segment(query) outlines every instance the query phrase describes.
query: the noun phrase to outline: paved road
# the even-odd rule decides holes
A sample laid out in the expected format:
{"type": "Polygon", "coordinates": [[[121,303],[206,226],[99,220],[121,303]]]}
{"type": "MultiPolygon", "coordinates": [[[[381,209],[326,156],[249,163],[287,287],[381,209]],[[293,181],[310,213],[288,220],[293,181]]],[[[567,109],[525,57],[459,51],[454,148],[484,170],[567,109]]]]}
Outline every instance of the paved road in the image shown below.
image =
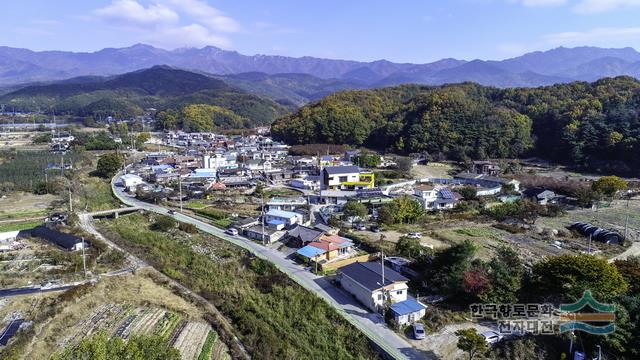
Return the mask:
{"type": "Polygon", "coordinates": [[[9,341],[18,330],[23,322],[24,322],[24,319],[18,319],[11,321],[11,322],[0,334],[0,346],[6,346],[9,341]]]}
{"type": "Polygon", "coordinates": [[[39,287],[27,287],[4,289],[0,289],[0,298],[7,297],[22,295],[32,294],[37,293],[41,293],[57,291],[63,291],[71,288],[76,285],[62,285],[64,286],[43,289],[39,287]]]}
{"type": "MultiPolygon", "coordinates": [[[[324,278],[309,272],[277,250],[263,246],[249,239],[239,236],[230,236],[221,229],[194,218],[178,213],[172,215],[178,221],[192,224],[202,231],[213,235],[243,248],[272,263],[300,285],[321,297],[340,312],[348,321],[358,328],[368,337],[386,352],[397,359],[424,359],[429,357],[425,354],[418,351],[414,348],[404,339],[386,326],[380,315],[371,313],[362,306],[349,294],[331,284],[324,278]]],[[[168,209],[160,206],[143,202],[125,193],[122,187],[115,186],[115,180],[119,178],[119,173],[112,181],[112,188],[116,197],[129,206],[135,206],[158,213],[168,215],[168,209]]]]}

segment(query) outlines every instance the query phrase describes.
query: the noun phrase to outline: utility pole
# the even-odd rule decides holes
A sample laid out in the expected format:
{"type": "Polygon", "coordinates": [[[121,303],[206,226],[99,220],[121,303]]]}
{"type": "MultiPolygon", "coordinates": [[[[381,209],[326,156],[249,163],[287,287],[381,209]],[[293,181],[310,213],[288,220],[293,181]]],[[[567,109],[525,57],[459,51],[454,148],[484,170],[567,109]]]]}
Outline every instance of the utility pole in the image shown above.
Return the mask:
{"type": "Polygon", "coordinates": [[[85,280],[87,276],[86,264],[85,249],[85,244],[84,237],[82,237],[82,252],[83,264],[84,276],[85,280]]]}
{"type": "Polygon", "coordinates": [[[591,246],[592,238],[592,234],[589,235],[589,240],[588,253],[591,254],[591,246]]]}
{"type": "Polygon", "coordinates": [[[72,199],[71,188],[70,183],[68,188],[69,200],[69,212],[72,213],[73,211],[72,199]]]}
{"type": "Polygon", "coordinates": [[[383,320],[385,317],[385,304],[386,300],[385,287],[385,279],[384,258],[384,253],[382,243],[383,239],[383,235],[381,235],[380,238],[381,263],[381,277],[382,283],[381,281],[382,287],[382,306],[383,320]]]}
{"type": "Polygon", "coordinates": [[[631,195],[627,194],[626,211],[625,225],[624,234],[624,241],[627,241],[628,235],[628,231],[629,213],[629,206],[630,196],[631,195]]]}
{"type": "Polygon", "coordinates": [[[264,236],[265,230],[265,221],[264,202],[264,193],[262,193],[261,198],[261,214],[262,234],[262,242],[263,246],[267,246],[265,244],[265,234],[264,236]]]}
{"type": "Polygon", "coordinates": [[[182,214],[183,210],[183,201],[182,192],[181,177],[180,173],[178,173],[179,179],[179,188],[180,206],[180,211],[182,214]]]}

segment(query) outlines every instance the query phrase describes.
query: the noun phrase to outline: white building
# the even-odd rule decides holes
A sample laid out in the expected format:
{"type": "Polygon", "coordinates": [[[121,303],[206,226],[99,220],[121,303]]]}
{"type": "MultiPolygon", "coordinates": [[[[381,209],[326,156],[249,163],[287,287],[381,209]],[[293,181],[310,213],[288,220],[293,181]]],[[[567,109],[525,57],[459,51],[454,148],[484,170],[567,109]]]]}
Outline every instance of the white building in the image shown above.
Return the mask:
{"type": "Polygon", "coordinates": [[[294,212],[279,210],[269,210],[265,215],[265,220],[267,224],[271,225],[275,225],[280,222],[287,227],[291,226],[295,224],[303,224],[304,220],[304,215],[294,212]]]}
{"type": "Polygon", "coordinates": [[[203,168],[212,169],[217,170],[221,168],[233,168],[237,167],[236,157],[231,154],[225,154],[218,153],[211,155],[203,155],[203,168]]]}
{"type": "Polygon", "coordinates": [[[134,174],[125,174],[120,177],[121,183],[126,190],[129,191],[134,191],[138,185],[140,185],[144,183],[143,179],[139,176],[134,174]]]}
{"type": "Polygon", "coordinates": [[[310,177],[292,179],[290,183],[291,186],[295,188],[300,189],[318,190],[320,187],[320,182],[317,176],[313,177],[309,176],[310,177]]]}
{"type": "Polygon", "coordinates": [[[411,324],[419,320],[425,316],[426,312],[426,306],[415,299],[409,298],[406,300],[401,302],[395,303],[390,306],[390,311],[393,313],[394,319],[399,325],[406,325],[411,324]]]}
{"type": "Polygon", "coordinates": [[[290,211],[294,210],[299,207],[301,207],[307,204],[306,198],[302,197],[274,197],[269,199],[266,205],[268,210],[281,210],[290,211]]]}
{"type": "Polygon", "coordinates": [[[381,310],[387,302],[396,303],[407,300],[408,287],[407,285],[408,279],[390,268],[384,267],[384,284],[382,278],[382,267],[380,262],[365,262],[367,263],[356,262],[340,268],[339,271],[339,280],[342,287],[357,298],[363,304],[373,311],[377,312],[381,310]]]}
{"type": "Polygon", "coordinates": [[[435,186],[427,184],[423,184],[415,187],[414,190],[414,194],[423,206],[425,210],[443,210],[452,209],[459,200],[459,196],[446,187],[440,186],[435,186]]]}

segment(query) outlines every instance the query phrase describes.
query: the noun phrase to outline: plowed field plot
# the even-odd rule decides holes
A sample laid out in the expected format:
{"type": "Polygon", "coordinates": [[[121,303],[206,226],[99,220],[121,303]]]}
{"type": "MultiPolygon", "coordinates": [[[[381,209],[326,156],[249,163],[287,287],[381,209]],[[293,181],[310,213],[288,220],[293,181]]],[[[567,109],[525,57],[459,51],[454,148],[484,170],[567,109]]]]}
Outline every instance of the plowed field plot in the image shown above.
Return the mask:
{"type": "MultiPolygon", "coordinates": [[[[127,340],[138,335],[159,336],[168,344],[179,350],[183,359],[198,359],[211,332],[216,340],[218,336],[209,324],[203,320],[203,313],[201,309],[151,280],[143,271],[138,274],[104,279],[74,295],[65,294],[29,295],[13,298],[11,302],[5,302],[0,310],[1,315],[20,309],[26,321],[34,321],[34,334],[26,341],[14,341],[16,346],[20,346],[18,359],[47,359],[52,354],[77,345],[84,339],[99,333],[103,333],[113,338],[117,337],[127,340]],[[69,300],[60,305],[57,311],[46,310],[56,297],[68,297],[69,300]],[[48,311],[51,315],[45,319],[37,316],[48,311]]],[[[227,346],[219,341],[214,341],[208,351],[207,359],[221,359],[227,357],[227,346]]],[[[11,339],[7,347],[0,347],[0,358],[4,358],[2,352],[12,347],[11,339]]],[[[19,330],[14,337],[21,336],[19,330]]]]}
{"type": "Polygon", "coordinates": [[[183,360],[190,360],[197,359],[206,340],[208,335],[211,330],[211,326],[208,324],[200,322],[188,322],[176,339],[173,346],[180,351],[183,360]]]}

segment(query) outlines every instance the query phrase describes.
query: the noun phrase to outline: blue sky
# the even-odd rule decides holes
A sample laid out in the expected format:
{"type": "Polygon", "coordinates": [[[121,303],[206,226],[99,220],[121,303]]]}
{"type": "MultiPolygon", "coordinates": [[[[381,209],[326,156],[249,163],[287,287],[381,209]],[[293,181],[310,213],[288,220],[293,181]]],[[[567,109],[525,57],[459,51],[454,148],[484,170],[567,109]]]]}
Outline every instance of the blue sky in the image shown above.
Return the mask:
{"type": "Polygon", "coordinates": [[[0,24],[0,45],[45,50],[93,51],[106,47],[121,47],[139,43],[147,43],[161,48],[198,47],[209,45],[238,51],[244,54],[270,54],[290,56],[313,56],[370,61],[380,59],[402,62],[424,63],[447,57],[463,59],[501,59],[516,56],[529,51],[544,50],[560,46],[640,47],[640,0],[331,0],[20,0],[3,6],[3,20],[0,24]]]}

